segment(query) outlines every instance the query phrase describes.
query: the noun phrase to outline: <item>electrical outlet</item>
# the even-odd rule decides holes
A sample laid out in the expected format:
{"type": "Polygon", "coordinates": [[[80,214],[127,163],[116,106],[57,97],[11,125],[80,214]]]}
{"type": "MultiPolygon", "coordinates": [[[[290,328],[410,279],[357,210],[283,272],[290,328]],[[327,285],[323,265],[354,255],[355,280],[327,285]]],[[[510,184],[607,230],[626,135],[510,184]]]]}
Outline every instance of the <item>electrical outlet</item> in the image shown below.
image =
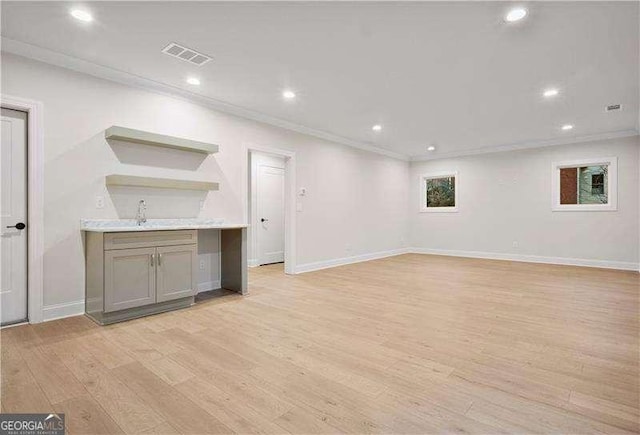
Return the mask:
{"type": "Polygon", "coordinates": [[[513,241],[512,244],[513,248],[518,248],[519,246],[519,245],[518,241],[513,241]]]}
{"type": "Polygon", "coordinates": [[[95,207],[98,209],[103,209],[105,204],[103,196],[96,196],[95,199],[95,207]]]}
{"type": "Polygon", "coordinates": [[[346,244],[345,247],[345,251],[350,252],[352,250],[352,246],[350,244],[346,244]]]}
{"type": "Polygon", "coordinates": [[[204,270],[205,268],[205,262],[204,260],[200,260],[199,264],[199,268],[200,270],[204,270]]]}

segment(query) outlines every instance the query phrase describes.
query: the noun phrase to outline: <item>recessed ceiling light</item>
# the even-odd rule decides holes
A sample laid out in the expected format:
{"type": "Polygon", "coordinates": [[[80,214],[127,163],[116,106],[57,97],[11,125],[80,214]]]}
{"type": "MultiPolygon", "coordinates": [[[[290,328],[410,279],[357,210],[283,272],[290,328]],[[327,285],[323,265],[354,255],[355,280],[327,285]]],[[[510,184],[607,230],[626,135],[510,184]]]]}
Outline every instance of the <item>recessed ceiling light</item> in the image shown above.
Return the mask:
{"type": "Polygon", "coordinates": [[[289,90],[285,90],[282,94],[283,98],[290,100],[295,98],[296,96],[296,95],[293,91],[289,90]]]}
{"type": "Polygon", "coordinates": [[[71,15],[75,18],[81,21],[86,22],[91,22],[93,19],[92,15],[88,12],[84,10],[76,9],[75,9],[71,11],[71,15]]]}
{"type": "Polygon", "coordinates": [[[198,78],[192,77],[190,77],[186,80],[188,84],[197,86],[201,84],[200,80],[198,78]]]}
{"type": "Polygon", "coordinates": [[[374,131],[378,131],[377,132],[382,130],[382,126],[378,124],[377,124],[372,127],[373,132],[374,131]]]}
{"type": "Polygon", "coordinates": [[[429,151],[434,151],[436,149],[435,146],[430,146],[426,149],[429,151]]]}
{"type": "Polygon", "coordinates": [[[548,89],[543,92],[543,96],[548,98],[553,97],[558,95],[559,93],[558,89],[548,89]]]}
{"type": "Polygon", "coordinates": [[[517,7],[517,8],[512,9],[507,13],[505,17],[505,21],[510,22],[515,22],[520,20],[524,18],[527,14],[528,13],[526,9],[521,7],[517,7]]]}
{"type": "Polygon", "coordinates": [[[562,130],[566,131],[571,130],[575,127],[574,126],[569,124],[568,124],[561,126],[562,130]]]}

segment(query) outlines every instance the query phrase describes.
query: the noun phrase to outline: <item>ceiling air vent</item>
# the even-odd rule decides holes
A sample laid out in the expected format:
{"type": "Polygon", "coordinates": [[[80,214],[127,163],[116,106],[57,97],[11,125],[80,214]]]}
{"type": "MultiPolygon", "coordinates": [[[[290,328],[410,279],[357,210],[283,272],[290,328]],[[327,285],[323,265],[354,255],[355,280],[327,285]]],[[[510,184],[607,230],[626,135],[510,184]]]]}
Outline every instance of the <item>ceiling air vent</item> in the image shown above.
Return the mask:
{"type": "Polygon", "coordinates": [[[211,57],[196,51],[180,45],[175,43],[171,43],[162,50],[163,53],[198,66],[202,66],[213,59],[211,57]]]}
{"type": "Polygon", "coordinates": [[[612,105],[607,105],[605,111],[608,112],[617,111],[621,110],[621,104],[614,104],[612,105]]]}

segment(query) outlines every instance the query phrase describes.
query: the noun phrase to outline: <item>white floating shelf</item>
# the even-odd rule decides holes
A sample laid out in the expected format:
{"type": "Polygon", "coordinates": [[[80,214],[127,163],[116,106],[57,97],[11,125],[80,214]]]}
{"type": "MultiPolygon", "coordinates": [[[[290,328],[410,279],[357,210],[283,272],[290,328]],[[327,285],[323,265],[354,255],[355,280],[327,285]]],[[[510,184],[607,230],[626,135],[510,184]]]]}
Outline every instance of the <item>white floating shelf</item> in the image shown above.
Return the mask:
{"type": "Polygon", "coordinates": [[[218,145],[191,140],[187,139],[164,135],[133,129],[117,126],[113,126],[105,130],[105,138],[115,140],[167,148],[196,152],[206,154],[210,154],[217,153],[219,149],[218,145]]]}
{"type": "Polygon", "coordinates": [[[145,187],[156,188],[192,190],[210,191],[219,189],[219,184],[215,182],[200,181],[177,179],[172,179],[152,177],[137,176],[121,174],[106,175],[106,186],[113,186],[145,187]]]}

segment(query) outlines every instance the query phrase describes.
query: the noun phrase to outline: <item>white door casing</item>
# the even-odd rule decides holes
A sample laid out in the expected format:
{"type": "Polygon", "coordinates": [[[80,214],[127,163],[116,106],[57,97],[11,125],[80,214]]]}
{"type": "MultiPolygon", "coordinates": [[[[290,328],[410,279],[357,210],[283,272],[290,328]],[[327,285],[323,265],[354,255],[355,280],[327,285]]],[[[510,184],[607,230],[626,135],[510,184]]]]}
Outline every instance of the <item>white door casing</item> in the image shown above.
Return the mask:
{"type": "Polygon", "coordinates": [[[0,256],[1,267],[0,276],[1,283],[0,294],[0,324],[9,324],[27,320],[27,230],[14,228],[19,223],[28,224],[27,219],[27,113],[3,108],[2,116],[0,166],[1,190],[0,199],[1,203],[0,256]]]}
{"type": "Polygon", "coordinates": [[[285,224],[284,220],[285,184],[285,178],[284,159],[278,157],[255,154],[256,173],[256,220],[255,224],[257,240],[256,244],[258,261],[259,265],[284,262],[284,239],[285,224]]]}

